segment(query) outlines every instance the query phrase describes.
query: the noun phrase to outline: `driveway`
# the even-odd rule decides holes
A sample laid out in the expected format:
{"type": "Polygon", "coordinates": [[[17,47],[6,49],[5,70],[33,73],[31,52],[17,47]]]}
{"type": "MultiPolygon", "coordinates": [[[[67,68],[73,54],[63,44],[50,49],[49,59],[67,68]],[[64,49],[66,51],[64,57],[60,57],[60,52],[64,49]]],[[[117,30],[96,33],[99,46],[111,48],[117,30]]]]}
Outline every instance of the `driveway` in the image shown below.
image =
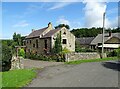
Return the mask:
{"type": "Polygon", "coordinates": [[[36,60],[24,59],[26,60],[22,60],[22,62],[24,66],[24,68],[44,68],[45,67],[59,65],[64,63],[62,62],[51,62],[53,61],[50,62],[46,61],[42,61],[36,60]]]}
{"type": "Polygon", "coordinates": [[[40,71],[39,70],[38,76],[26,87],[118,87],[118,72],[119,70],[117,69],[118,65],[117,65],[116,61],[110,61],[106,62],[101,62],[85,63],[77,65],[62,65],[47,67],[40,71]]]}

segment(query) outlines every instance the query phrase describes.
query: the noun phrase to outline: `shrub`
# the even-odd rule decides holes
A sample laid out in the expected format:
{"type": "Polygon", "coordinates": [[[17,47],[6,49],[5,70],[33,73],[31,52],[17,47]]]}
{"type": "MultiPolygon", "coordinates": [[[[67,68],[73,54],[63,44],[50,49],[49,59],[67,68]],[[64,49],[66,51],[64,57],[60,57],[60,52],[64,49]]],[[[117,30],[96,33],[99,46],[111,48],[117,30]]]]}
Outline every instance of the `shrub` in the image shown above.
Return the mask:
{"type": "Polygon", "coordinates": [[[24,49],[20,49],[18,53],[18,55],[24,58],[25,58],[25,53],[24,49]]]}
{"type": "Polygon", "coordinates": [[[11,64],[12,54],[11,50],[7,45],[3,44],[2,43],[2,47],[0,47],[1,50],[2,48],[2,71],[6,71],[10,69],[11,68],[11,64]]]}
{"type": "Polygon", "coordinates": [[[71,51],[65,47],[62,51],[62,53],[70,53],[71,51]]]}
{"type": "Polygon", "coordinates": [[[117,50],[117,56],[120,60],[120,46],[117,50]]]}
{"type": "Polygon", "coordinates": [[[118,56],[117,55],[117,50],[113,50],[112,52],[108,52],[107,56],[110,57],[118,56]]]}
{"type": "Polygon", "coordinates": [[[43,55],[41,54],[39,55],[31,53],[31,54],[26,53],[26,58],[33,59],[31,60],[36,60],[49,61],[56,61],[60,62],[61,60],[61,62],[66,60],[64,60],[65,58],[63,53],[59,54],[47,55],[43,55]]]}

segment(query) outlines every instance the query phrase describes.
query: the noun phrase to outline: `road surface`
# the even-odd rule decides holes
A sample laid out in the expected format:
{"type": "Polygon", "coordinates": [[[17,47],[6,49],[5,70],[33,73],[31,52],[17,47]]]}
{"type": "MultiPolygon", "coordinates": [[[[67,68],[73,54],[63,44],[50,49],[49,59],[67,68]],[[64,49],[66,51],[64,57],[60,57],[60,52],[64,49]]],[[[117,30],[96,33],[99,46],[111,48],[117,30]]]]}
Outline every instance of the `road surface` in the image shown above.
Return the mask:
{"type": "Polygon", "coordinates": [[[88,63],[84,63],[77,65],[60,65],[49,67],[44,68],[43,70],[39,71],[38,76],[26,87],[118,87],[118,63],[115,61],[109,61],[107,62],[98,62],[88,63]]]}

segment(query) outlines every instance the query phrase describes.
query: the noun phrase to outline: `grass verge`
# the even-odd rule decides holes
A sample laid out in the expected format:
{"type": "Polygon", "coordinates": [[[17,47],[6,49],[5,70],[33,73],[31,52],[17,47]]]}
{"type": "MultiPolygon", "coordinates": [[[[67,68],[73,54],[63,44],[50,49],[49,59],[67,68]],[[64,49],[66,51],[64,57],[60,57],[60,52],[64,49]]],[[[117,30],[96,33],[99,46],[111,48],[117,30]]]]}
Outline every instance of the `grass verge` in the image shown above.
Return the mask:
{"type": "Polygon", "coordinates": [[[2,72],[2,86],[3,88],[8,87],[21,87],[26,85],[31,81],[32,81],[33,78],[36,77],[37,72],[36,74],[36,69],[21,69],[19,70],[11,70],[6,72],[2,72]]]}
{"type": "Polygon", "coordinates": [[[81,60],[71,61],[69,62],[65,62],[65,64],[78,64],[91,62],[99,62],[104,61],[115,60],[119,59],[116,57],[109,57],[105,58],[101,59],[102,58],[94,59],[87,59],[83,60],[85,59],[81,60]]]}

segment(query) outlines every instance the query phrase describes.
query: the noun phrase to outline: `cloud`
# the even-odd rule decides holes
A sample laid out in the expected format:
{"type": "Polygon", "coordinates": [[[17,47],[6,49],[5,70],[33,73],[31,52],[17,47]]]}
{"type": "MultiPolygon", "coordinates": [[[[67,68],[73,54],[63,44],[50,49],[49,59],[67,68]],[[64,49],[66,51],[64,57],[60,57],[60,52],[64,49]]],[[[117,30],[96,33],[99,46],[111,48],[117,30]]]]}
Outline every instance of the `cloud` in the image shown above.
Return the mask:
{"type": "MultiPolygon", "coordinates": [[[[81,2],[85,0],[56,0],[58,1],[54,0],[3,0],[3,2],[81,2]]],[[[109,2],[119,2],[119,0],[98,0],[101,2],[106,2],[104,1],[109,2]]],[[[95,0],[88,0],[90,2],[95,0]]]]}
{"type": "Polygon", "coordinates": [[[53,6],[48,9],[48,10],[52,10],[62,8],[66,6],[72,4],[69,2],[58,2],[60,3],[55,3],[53,6]]]}
{"type": "Polygon", "coordinates": [[[16,24],[12,26],[14,27],[25,27],[29,25],[26,20],[24,20],[19,22],[16,24]]]}
{"type": "Polygon", "coordinates": [[[102,27],[103,23],[102,25],[103,19],[103,14],[106,10],[106,6],[105,3],[98,2],[94,1],[96,2],[87,2],[87,0],[84,2],[86,5],[84,9],[85,11],[85,25],[88,27],[102,27]]]}
{"type": "Polygon", "coordinates": [[[70,25],[70,23],[66,18],[65,20],[64,16],[62,16],[58,19],[57,24],[65,24],[70,25]]]}
{"type": "Polygon", "coordinates": [[[81,23],[81,22],[77,20],[78,21],[74,20],[73,21],[66,19],[64,16],[60,16],[56,23],[59,24],[65,24],[69,25],[71,30],[74,29],[78,28],[83,27],[83,23],[81,23]]]}
{"type": "MultiPolygon", "coordinates": [[[[85,3],[86,4],[84,9],[85,13],[85,26],[88,27],[102,27],[103,25],[103,14],[105,11],[107,15],[113,14],[113,12],[112,11],[116,11],[117,9],[118,8],[111,9],[113,10],[111,11],[109,9],[108,13],[106,10],[107,6],[106,3],[102,2],[98,2],[99,0],[94,1],[94,0],[93,1],[95,2],[90,2],[86,0],[82,3],[85,3]]],[[[117,20],[115,16],[113,19],[107,17],[109,16],[106,16],[105,21],[105,27],[107,28],[112,27],[112,28],[117,26],[117,20]]],[[[115,13],[117,12],[114,12],[115,13]]]]}

